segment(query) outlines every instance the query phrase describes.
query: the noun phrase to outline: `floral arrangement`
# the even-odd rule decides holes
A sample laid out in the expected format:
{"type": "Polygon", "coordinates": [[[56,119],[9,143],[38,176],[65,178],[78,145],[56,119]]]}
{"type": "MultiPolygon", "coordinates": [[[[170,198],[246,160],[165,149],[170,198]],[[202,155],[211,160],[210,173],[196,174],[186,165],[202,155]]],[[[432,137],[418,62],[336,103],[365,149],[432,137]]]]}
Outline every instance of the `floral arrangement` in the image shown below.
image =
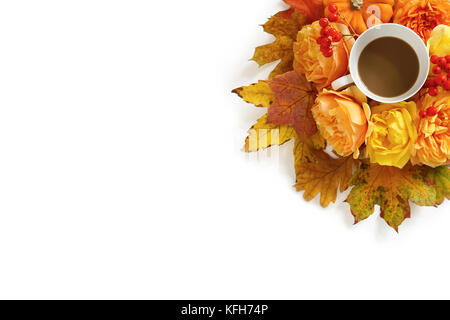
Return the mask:
{"type": "Polygon", "coordinates": [[[272,62],[279,61],[267,80],[232,90],[245,101],[268,111],[251,128],[245,142],[245,152],[253,152],[294,139],[294,149],[296,178],[295,189],[303,192],[307,202],[320,194],[320,204],[324,207],[336,201],[337,193],[351,188],[346,200],[357,223],[373,214],[375,205],[380,205],[381,217],[396,231],[406,218],[410,218],[410,202],[423,206],[438,206],[450,197],[450,128],[450,0],[284,0],[291,8],[273,15],[263,26],[264,31],[275,36],[275,42],[256,48],[253,60],[261,66],[272,62]],[[431,68],[428,80],[423,87],[413,98],[394,104],[381,103],[368,99],[355,85],[340,91],[331,90],[331,82],[349,73],[349,55],[358,36],[372,26],[388,22],[401,24],[415,31],[427,45],[430,54],[431,68]]]}

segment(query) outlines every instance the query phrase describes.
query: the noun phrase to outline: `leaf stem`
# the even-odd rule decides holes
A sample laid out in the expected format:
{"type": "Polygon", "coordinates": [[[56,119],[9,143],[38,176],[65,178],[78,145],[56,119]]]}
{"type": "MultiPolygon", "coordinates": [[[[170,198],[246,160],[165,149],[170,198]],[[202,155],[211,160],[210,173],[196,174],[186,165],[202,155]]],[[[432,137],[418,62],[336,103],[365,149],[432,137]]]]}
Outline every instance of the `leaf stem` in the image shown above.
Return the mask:
{"type": "Polygon", "coordinates": [[[358,35],[354,29],[351,25],[347,20],[344,15],[343,15],[339,12],[338,11],[338,15],[344,20],[347,25],[351,30],[352,33],[353,31],[353,36],[358,36],[358,35]]]}

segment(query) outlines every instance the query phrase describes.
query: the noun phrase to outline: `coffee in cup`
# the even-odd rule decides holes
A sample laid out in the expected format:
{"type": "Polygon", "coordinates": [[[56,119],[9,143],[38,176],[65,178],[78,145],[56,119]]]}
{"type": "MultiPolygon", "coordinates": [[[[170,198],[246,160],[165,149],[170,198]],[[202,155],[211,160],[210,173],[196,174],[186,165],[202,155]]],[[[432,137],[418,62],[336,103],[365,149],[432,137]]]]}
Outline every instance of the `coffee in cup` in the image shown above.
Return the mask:
{"type": "Polygon", "coordinates": [[[401,25],[389,23],[376,26],[369,29],[359,36],[352,49],[349,60],[350,75],[342,77],[333,82],[332,86],[334,90],[340,90],[354,83],[365,95],[374,100],[386,103],[394,103],[406,100],[418,92],[425,82],[428,76],[430,66],[428,50],[423,41],[414,31],[401,25]]]}

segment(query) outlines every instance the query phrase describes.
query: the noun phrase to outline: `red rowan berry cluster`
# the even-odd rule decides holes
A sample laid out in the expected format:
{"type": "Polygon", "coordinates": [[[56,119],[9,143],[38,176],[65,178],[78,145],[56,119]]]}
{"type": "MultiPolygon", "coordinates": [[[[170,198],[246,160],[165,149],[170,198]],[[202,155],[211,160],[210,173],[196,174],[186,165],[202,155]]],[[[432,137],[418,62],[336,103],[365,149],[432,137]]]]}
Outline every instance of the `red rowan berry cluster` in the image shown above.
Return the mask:
{"type": "MultiPolygon", "coordinates": [[[[430,59],[433,65],[432,72],[435,76],[431,78],[428,78],[424,86],[426,88],[428,88],[428,94],[431,96],[435,96],[439,93],[438,87],[442,87],[445,91],[450,91],[450,54],[444,57],[440,57],[436,55],[432,55],[430,59]],[[444,72],[447,74],[445,76],[444,72]]],[[[436,107],[432,106],[424,110],[419,111],[419,116],[422,118],[435,116],[438,112],[436,107]]]]}
{"type": "Polygon", "coordinates": [[[429,116],[431,117],[434,116],[438,113],[436,107],[432,106],[425,110],[421,110],[419,113],[419,115],[421,118],[425,118],[429,116]]]}
{"type": "Polygon", "coordinates": [[[332,43],[340,42],[343,37],[343,35],[337,30],[329,25],[331,21],[332,22],[336,22],[339,18],[337,5],[331,2],[328,8],[331,13],[328,16],[328,18],[321,18],[319,21],[320,26],[322,27],[321,32],[321,36],[317,39],[317,43],[320,45],[320,49],[322,53],[325,57],[331,57],[333,54],[333,48],[332,43]]]}
{"type": "Polygon", "coordinates": [[[436,55],[432,55],[430,59],[431,63],[435,65],[432,69],[432,72],[435,76],[426,80],[425,86],[428,90],[428,94],[435,97],[438,93],[438,87],[443,87],[446,91],[450,91],[450,54],[445,57],[440,57],[436,55]],[[444,72],[448,74],[446,76],[444,72]]]}

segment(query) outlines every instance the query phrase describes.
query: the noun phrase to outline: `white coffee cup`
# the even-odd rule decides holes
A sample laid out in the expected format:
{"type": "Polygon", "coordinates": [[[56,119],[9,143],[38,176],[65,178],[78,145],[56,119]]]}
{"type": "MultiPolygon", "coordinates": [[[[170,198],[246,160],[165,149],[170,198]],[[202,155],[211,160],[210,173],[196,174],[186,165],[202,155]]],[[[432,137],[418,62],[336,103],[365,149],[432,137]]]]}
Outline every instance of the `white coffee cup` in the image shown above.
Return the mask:
{"type": "Polygon", "coordinates": [[[423,40],[412,30],[402,25],[391,23],[387,23],[372,27],[359,36],[351,51],[349,59],[349,64],[350,74],[342,77],[336,80],[332,83],[333,90],[339,90],[348,86],[354,84],[368,97],[374,100],[384,103],[394,103],[406,100],[416,94],[423,86],[428,76],[430,67],[429,52],[423,40]],[[419,73],[416,81],[412,87],[406,92],[396,97],[385,97],[377,95],[368,90],[367,86],[362,81],[358,71],[358,64],[360,56],[364,48],[373,41],[383,37],[391,37],[398,38],[408,43],[414,50],[419,60],[419,73]]]}

